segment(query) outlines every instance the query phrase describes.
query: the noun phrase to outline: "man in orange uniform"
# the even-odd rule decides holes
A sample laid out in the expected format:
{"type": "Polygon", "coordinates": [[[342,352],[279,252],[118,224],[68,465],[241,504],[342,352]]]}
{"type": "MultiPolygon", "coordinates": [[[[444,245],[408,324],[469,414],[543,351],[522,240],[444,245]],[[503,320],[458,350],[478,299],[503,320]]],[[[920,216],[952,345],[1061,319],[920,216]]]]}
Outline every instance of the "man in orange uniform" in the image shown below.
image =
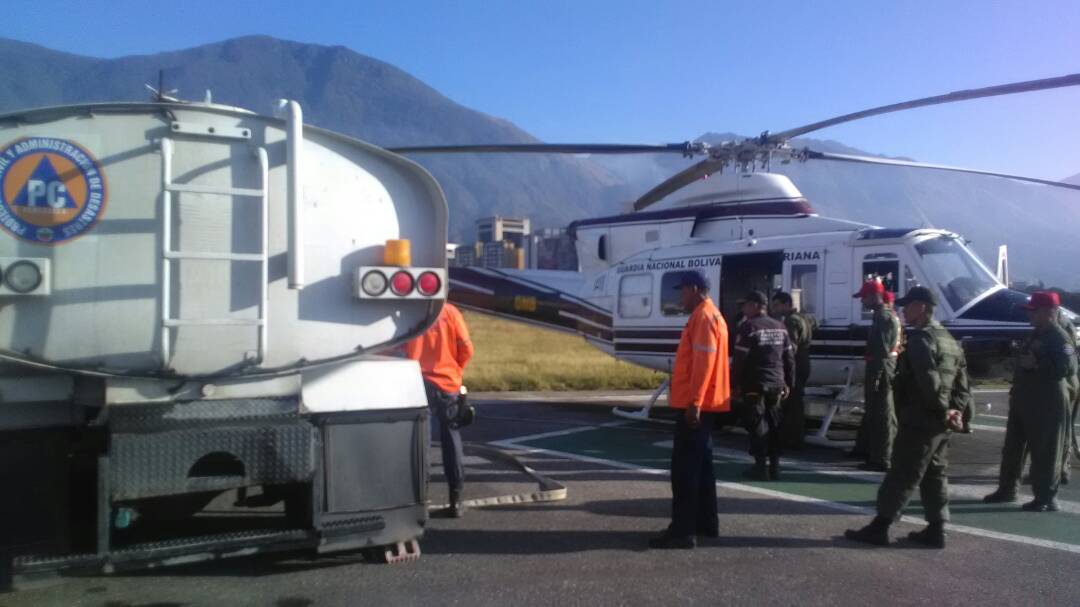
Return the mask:
{"type": "Polygon", "coordinates": [[[691,315],[681,335],[670,384],[670,407],[684,411],[677,419],[671,463],[672,509],[672,522],[663,534],[648,541],[651,549],[687,549],[696,547],[696,536],[718,537],[718,525],[716,483],[713,468],[712,430],[716,413],[730,411],[730,389],[728,367],[728,332],[724,318],[708,296],[709,281],[699,272],[686,272],[676,287],[680,291],[681,305],[691,315]]]}
{"type": "Polygon", "coordinates": [[[444,471],[449,486],[450,506],[448,514],[456,518],[462,517],[465,509],[462,500],[464,482],[463,449],[459,430],[451,427],[449,409],[459,401],[463,370],[473,354],[473,348],[465,322],[459,310],[447,301],[439,316],[426,333],[405,344],[404,351],[407,357],[419,362],[433,419],[438,424],[444,471]]]}

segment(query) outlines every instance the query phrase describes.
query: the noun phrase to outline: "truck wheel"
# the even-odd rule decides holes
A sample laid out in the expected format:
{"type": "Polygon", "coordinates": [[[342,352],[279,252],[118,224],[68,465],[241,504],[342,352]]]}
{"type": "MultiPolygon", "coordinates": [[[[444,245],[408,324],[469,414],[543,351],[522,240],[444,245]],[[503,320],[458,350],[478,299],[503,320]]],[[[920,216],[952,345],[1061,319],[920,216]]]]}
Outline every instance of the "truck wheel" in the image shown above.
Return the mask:
{"type": "Polygon", "coordinates": [[[284,506],[287,525],[293,528],[310,528],[313,523],[311,484],[300,484],[281,487],[284,494],[284,506]]]}
{"type": "Polygon", "coordinates": [[[176,521],[190,518],[199,512],[212,502],[221,492],[209,492],[193,493],[143,500],[133,505],[141,517],[154,520],[176,521]]]}

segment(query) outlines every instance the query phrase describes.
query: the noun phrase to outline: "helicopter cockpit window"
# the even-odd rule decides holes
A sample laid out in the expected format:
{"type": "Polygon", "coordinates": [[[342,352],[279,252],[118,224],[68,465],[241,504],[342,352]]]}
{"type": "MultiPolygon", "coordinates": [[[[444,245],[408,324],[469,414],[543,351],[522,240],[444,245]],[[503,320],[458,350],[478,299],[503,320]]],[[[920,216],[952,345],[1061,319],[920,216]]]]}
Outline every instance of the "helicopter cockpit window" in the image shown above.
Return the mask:
{"type": "MultiPolygon", "coordinates": [[[[862,281],[876,279],[881,281],[887,290],[898,296],[900,292],[899,286],[900,264],[898,256],[894,253],[874,253],[864,256],[862,266],[862,281]]],[[[873,312],[864,308],[862,312],[862,318],[867,321],[873,317],[873,312]]]]}
{"type": "Polygon", "coordinates": [[[926,275],[948,302],[953,311],[959,311],[977,297],[999,284],[990,272],[959,239],[949,236],[940,236],[917,243],[915,248],[920,257],[922,267],[926,275]]]}
{"type": "Polygon", "coordinates": [[[818,300],[817,277],[817,265],[791,265],[791,291],[794,296],[797,292],[799,296],[799,307],[802,312],[814,315],[818,314],[817,305],[818,300]]]}
{"type": "Polygon", "coordinates": [[[664,316],[683,316],[687,314],[682,305],[680,298],[680,291],[674,288],[680,284],[683,278],[689,272],[679,271],[665,273],[662,278],[661,283],[661,311],[664,316]]]}
{"type": "Polygon", "coordinates": [[[618,313],[622,318],[644,318],[650,316],[652,310],[653,278],[651,274],[635,274],[621,277],[619,288],[618,313]]]}

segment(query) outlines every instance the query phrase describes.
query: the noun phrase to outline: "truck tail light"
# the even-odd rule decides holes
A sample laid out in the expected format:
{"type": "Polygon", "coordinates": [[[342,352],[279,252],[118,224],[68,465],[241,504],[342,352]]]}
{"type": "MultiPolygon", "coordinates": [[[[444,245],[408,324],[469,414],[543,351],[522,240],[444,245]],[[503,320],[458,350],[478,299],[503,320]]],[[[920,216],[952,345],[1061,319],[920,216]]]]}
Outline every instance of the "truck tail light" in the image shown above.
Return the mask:
{"type": "Polygon", "coordinates": [[[390,283],[391,290],[395,295],[403,296],[407,295],[413,291],[414,285],[414,280],[411,274],[405,271],[399,271],[392,276],[390,283]]]}
{"type": "Polygon", "coordinates": [[[366,273],[362,279],[362,289],[367,295],[375,297],[383,294],[386,290],[388,286],[388,281],[384,273],[377,270],[373,270],[366,273]]]}
{"type": "Polygon", "coordinates": [[[438,275],[431,271],[420,274],[417,281],[417,289],[420,294],[426,296],[433,296],[437,294],[441,287],[441,281],[438,275]]]}

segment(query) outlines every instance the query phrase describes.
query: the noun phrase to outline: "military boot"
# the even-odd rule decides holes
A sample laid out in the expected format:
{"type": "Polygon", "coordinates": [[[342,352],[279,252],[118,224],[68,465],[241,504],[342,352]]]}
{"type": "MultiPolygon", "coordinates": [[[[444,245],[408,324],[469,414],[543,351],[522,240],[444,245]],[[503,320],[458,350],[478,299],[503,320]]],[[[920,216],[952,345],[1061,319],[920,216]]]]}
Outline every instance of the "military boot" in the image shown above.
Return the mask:
{"type": "Polygon", "coordinates": [[[1058,503],[1055,499],[1041,501],[1037,499],[1026,503],[1021,506],[1022,510],[1030,512],[1057,512],[1061,509],[1058,503]]]}
{"type": "Polygon", "coordinates": [[[766,466],[766,457],[755,457],[755,464],[743,473],[743,477],[752,480],[760,480],[762,481],[769,480],[769,478],[766,466]]]}
{"type": "Polygon", "coordinates": [[[768,479],[774,481],[779,480],[780,476],[779,457],[774,456],[769,458],[768,475],[768,479]]]}
{"type": "Polygon", "coordinates": [[[880,546],[888,546],[890,542],[888,531],[891,521],[876,516],[869,525],[859,529],[850,529],[845,531],[844,535],[848,540],[880,546]]]}
{"type": "Polygon", "coordinates": [[[943,522],[931,522],[924,530],[910,532],[908,535],[909,540],[930,547],[941,549],[945,547],[945,534],[943,522]]]}
{"type": "Polygon", "coordinates": [[[449,516],[453,518],[462,518],[467,508],[463,502],[461,489],[450,489],[450,505],[448,509],[449,516]]]}

